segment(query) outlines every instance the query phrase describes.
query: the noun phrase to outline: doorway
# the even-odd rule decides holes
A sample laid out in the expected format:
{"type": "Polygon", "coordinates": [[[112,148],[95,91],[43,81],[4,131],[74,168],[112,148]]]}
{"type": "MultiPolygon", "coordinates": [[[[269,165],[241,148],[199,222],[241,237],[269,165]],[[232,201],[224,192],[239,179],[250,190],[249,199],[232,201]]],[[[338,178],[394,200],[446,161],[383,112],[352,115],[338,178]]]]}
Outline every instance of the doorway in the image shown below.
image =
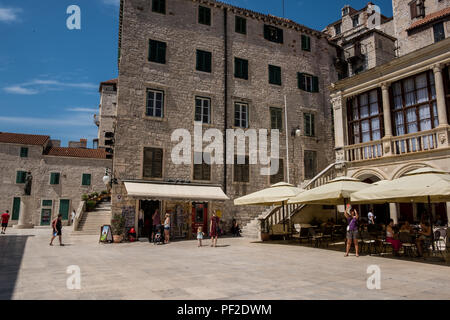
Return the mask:
{"type": "Polygon", "coordinates": [[[196,235],[198,227],[202,227],[204,232],[206,236],[207,235],[209,234],[209,230],[207,229],[208,209],[208,203],[204,203],[194,202],[192,204],[192,231],[194,235],[196,235]]]}
{"type": "Polygon", "coordinates": [[[141,200],[140,203],[140,207],[144,212],[144,225],[142,229],[141,237],[148,237],[151,235],[153,224],[152,217],[155,212],[158,209],[161,213],[161,209],[160,206],[161,202],[156,200],[141,200]]]}
{"type": "Polygon", "coordinates": [[[62,219],[64,220],[68,220],[69,216],[69,212],[70,200],[66,199],[60,199],[59,214],[62,214],[62,219]]]}
{"type": "Polygon", "coordinates": [[[46,208],[41,210],[41,221],[40,225],[44,226],[49,225],[50,225],[51,215],[52,215],[51,210],[50,208],[46,208]]]}

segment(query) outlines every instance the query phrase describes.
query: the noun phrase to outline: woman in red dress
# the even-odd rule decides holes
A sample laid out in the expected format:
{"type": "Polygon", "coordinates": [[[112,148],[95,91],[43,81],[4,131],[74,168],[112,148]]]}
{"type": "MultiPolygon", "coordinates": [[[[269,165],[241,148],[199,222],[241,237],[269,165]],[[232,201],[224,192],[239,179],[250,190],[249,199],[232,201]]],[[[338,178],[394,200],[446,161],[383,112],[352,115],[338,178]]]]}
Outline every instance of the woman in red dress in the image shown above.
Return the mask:
{"type": "Polygon", "coordinates": [[[216,211],[213,211],[213,214],[211,218],[210,227],[211,245],[211,247],[216,247],[218,235],[219,233],[219,218],[216,214],[216,211]]]}

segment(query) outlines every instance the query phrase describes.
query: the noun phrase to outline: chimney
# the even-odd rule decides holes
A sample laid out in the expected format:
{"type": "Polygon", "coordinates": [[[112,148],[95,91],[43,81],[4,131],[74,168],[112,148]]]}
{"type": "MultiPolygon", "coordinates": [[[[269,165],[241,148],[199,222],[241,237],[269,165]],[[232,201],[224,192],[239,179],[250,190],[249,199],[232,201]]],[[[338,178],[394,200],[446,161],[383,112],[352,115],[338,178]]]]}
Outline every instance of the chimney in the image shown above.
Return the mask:
{"type": "Polygon", "coordinates": [[[87,148],[87,139],[80,139],[80,148],[87,148]]]}

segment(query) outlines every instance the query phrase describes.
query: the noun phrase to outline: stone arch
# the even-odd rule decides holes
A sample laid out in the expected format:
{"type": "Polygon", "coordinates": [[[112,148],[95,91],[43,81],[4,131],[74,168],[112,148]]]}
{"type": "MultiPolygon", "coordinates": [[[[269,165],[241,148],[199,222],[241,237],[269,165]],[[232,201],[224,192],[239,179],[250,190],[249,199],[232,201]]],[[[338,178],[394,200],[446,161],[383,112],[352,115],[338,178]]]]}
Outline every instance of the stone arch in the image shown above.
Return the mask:
{"type": "Polygon", "coordinates": [[[356,171],[351,177],[356,178],[362,181],[369,179],[371,179],[372,183],[380,180],[384,180],[387,179],[381,171],[377,169],[371,169],[366,168],[356,171]]]}
{"type": "Polygon", "coordinates": [[[416,163],[410,163],[402,167],[395,172],[394,173],[392,177],[392,179],[394,179],[398,178],[411,171],[414,170],[426,167],[434,168],[433,167],[426,163],[418,162],[416,163]]]}

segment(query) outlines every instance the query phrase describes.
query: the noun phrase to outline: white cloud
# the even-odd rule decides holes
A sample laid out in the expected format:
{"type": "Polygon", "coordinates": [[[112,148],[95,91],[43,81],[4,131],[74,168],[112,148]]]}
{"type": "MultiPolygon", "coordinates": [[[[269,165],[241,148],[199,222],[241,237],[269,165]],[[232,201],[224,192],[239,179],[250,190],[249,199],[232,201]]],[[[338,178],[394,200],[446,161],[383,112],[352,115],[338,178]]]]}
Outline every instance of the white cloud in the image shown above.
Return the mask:
{"type": "Polygon", "coordinates": [[[85,108],[79,107],[75,107],[73,108],[69,108],[65,109],[68,111],[75,112],[79,112],[86,113],[84,112],[91,113],[95,113],[99,110],[92,108],[85,108]]]}
{"type": "Polygon", "coordinates": [[[57,118],[50,118],[28,117],[16,117],[4,116],[0,117],[0,124],[9,125],[13,124],[22,126],[25,125],[30,128],[36,128],[69,127],[74,127],[72,126],[81,127],[94,127],[92,116],[83,115],[76,117],[72,116],[57,118]]]}
{"type": "Polygon", "coordinates": [[[97,84],[85,82],[63,82],[56,80],[38,79],[34,79],[34,80],[20,84],[4,87],[3,90],[8,93],[13,94],[30,95],[52,90],[60,90],[64,88],[75,88],[89,90],[95,90],[99,87],[97,84]]]}
{"type": "Polygon", "coordinates": [[[22,10],[23,9],[17,8],[12,8],[0,7],[0,22],[6,22],[6,23],[18,21],[19,20],[18,15],[22,10]]]}
{"type": "Polygon", "coordinates": [[[102,0],[103,3],[107,5],[118,6],[120,5],[120,0],[102,0]]]}
{"type": "Polygon", "coordinates": [[[11,94],[26,95],[33,95],[38,93],[38,91],[33,89],[25,88],[19,85],[15,85],[17,86],[12,86],[3,88],[4,91],[11,94]]]}

